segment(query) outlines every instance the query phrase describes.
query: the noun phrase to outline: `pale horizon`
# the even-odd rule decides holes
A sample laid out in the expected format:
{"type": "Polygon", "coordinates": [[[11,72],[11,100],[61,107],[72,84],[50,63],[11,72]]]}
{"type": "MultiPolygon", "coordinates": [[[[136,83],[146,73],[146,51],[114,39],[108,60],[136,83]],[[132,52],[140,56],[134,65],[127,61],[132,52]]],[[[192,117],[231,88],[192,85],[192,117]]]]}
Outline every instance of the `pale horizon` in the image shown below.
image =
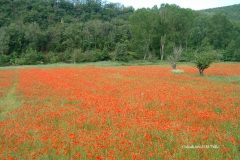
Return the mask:
{"type": "Polygon", "coordinates": [[[117,3],[123,4],[125,7],[131,6],[135,8],[135,9],[144,8],[151,8],[155,5],[157,5],[159,8],[161,4],[166,3],[171,4],[175,4],[181,7],[182,8],[189,8],[195,10],[200,10],[204,9],[215,8],[233,5],[235,4],[239,4],[239,0],[202,0],[192,1],[192,2],[188,0],[146,0],[107,0],[108,2],[117,3]]]}

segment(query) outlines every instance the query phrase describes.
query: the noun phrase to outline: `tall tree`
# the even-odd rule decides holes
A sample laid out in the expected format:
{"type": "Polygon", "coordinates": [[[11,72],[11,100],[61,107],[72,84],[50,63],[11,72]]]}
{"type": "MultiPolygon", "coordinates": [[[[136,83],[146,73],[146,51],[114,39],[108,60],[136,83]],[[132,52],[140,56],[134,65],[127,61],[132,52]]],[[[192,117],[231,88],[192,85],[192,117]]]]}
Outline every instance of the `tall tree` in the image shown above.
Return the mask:
{"type": "Polygon", "coordinates": [[[155,33],[154,27],[156,23],[156,18],[157,14],[151,10],[149,9],[139,9],[130,17],[131,31],[133,38],[133,42],[134,40],[139,50],[144,54],[143,59],[145,60],[149,54],[150,50],[150,46],[152,42],[154,33],[155,33]]]}
{"type": "Polygon", "coordinates": [[[161,62],[163,60],[164,56],[164,47],[166,43],[166,34],[163,36],[161,36],[160,44],[161,48],[160,47],[161,58],[161,62]]]}
{"type": "Polygon", "coordinates": [[[9,42],[10,38],[8,34],[9,33],[7,33],[5,28],[0,28],[0,52],[2,55],[6,52],[8,51],[9,47],[9,42]]]}
{"type": "Polygon", "coordinates": [[[209,22],[209,25],[207,33],[208,34],[207,37],[209,38],[209,42],[213,45],[215,49],[225,49],[230,42],[231,40],[231,34],[233,30],[233,26],[231,22],[225,16],[221,14],[216,14],[212,16],[209,22]]]}
{"type": "Polygon", "coordinates": [[[24,37],[26,41],[27,44],[28,42],[28,47],[34,50],[38,50],[41,48],[38,48],[42,45],[40,43],[42,39],[42,36],[43,38],[42,32],[38,24],[39,23],[34,22],[32,23],[31,23],[27,26],[26,27],[25,33],[24,37]]]}

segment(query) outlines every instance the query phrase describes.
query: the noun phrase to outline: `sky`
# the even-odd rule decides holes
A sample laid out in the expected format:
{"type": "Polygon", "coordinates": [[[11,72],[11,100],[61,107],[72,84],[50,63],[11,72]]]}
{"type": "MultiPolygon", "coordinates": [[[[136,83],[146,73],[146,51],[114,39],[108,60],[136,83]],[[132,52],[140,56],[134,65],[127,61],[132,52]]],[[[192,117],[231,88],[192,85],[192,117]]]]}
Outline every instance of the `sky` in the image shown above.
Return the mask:
{"type": "Polygon", "coordinates": [[[161,3],[175,4],[181,7],[182,8],[190,8],[194,10],[198,10],[212,8],[220,7],[225,6],[236,4],[239,4],[240,2],[239,0],[106,0],[109,2],[116,3],[120,3],[127,7],[128,6],[132,6],[136,9],[141,8],[151,8],[155,5],[157,5],[159,7],[161,3]]]}

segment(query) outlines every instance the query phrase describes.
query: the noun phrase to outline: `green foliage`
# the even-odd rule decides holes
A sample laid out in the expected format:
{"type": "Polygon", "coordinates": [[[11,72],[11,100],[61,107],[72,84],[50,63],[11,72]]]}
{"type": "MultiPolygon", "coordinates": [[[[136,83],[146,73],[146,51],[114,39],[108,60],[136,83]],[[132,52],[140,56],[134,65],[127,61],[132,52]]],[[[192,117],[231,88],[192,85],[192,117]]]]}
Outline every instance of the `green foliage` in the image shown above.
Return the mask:
{"type": "Polygon", "coordinates": [[[128,62],[131,58],[128,53],[128,47],[127,45],[123,43],[123,44],[120,43],[116,45],[116,50],[115,48],[116,52],[116,60],[119,61],[128,62]]]}
{"type": "Polygon", "coordinates": [[[28,49],[27,51],[18,58],[15,58],[14,64],[17,65],[26,65],[41,64],[43,63],[44,58],[42,54],[37,52],[36,50],[28,49]]]}
{"type": "Polygon", "coordinates": [[[104,51],[99,50],[95,50],[82,52],[82,50],[80,49],[75,49],[72,54],[71,59],[72,57],[72,62],[75,63],[83,62],[87,62],[104,61],[109,60],[109,58],[110,58],[108,53],[107,50],[102,50],[104,51]]]}
{"type": "Polygon", "coordinates": [[[81,60],[82,50],[80,49],[76,49],[72,52],[71,59],[72,57],[72,62],[75,63],[81,62],[81,60]]]}
{"type": "Polygon", "coordinates": [[[103,51],[99,50],[95,50],[94,53],[94,55],[96,59],[96,61],[105,61],[110,59],[110,56],[107,49],[105,48],[104,47],[103,51]]]}
{"type": "Polygon", "coordinates": [[[58,57],[60,57],[57,53],[51,52],[44,54],[44,57],[43,61],[45,64],[50,63],[55,63],[60,62],[60,58],[58,57]]]}
{"type": "Polygon", "coordinates": [[[0,28],[0,54],[2,54],[2,55],[7,52],[8,52],[9,46],[10,37],[9,36],[7,33],[5,28],[0,28]]]}
{"type": "Polygon", "coordinates": [[[96,57],[94,52],[92,51],[88,51],[90,50],[83,52],[80,53],[78,59],[80,60],[77,62],[95,62],[96,61],[96,57]]]}
{"type": "Polygon", "coordinates": [[[23,57],[25,60],[25,64],[28,65],[35,64],[39,64],[43,63],[43,55],[35,50],[31,49],[28,49],[24,55],[23,57]]]}
{"type": "Polygon", "coordinates": [[[143,59],[145,60],[149,54],[150,50],[150,46],[153,40],[153,37],[156,32],[155,28],[157,17],[157,12],[147,9],[143,8],[145,9],[140,9],[138,10],[130,17],[131,31],[133,38],[133,40],[137,48],[135,49],[138,51],[143,54],[143,59]]]}
{"type": "Polygon", "coordinates": [[[240,9],[240,4],[236,4],[236,5],[221,7],[217,8],[214,8],[202,10],[202,12],[213,14],[218,13],[220,13],[224,15],[229,19],[233,21],[239,21],[240,19],[240,12],[239,7],[240,9]]]}
{"type": "Polygon", "coordinates": [[[2,61],[5,65],[24,64],[53,63],[61,62],[70,63],[104,61],[110,60],[125,61],[142,59],[155,61],[158,59],[164,59],[173,52],[174,46],[182,46],[184,49],[184,57],[191,60],[194,55],[193,50],[205,51],[207,46],[213,46],[212,50],[223,50],[224,61],[240,61],[239,50],[240,52],[240,25],[237,24],[238,19],[230,16],[232,14],[238,16],[239,5],[216,9],[222,12],[211,12],[214,14],[208,14],[204,11],[194,11],[190,9],[185,9],[176,5],[162,4],[160,8],[156,6],[151,9],[139,9],[135,11],[132,7],[125,7],[118,3],[110,3],[99,0],[74,1],[64,0],[41,0],[35,1],[17,0],[18,1],[0,0],[0,53],[2,61]]]}
{"type": "Polygon", "coordinates": [[[208,68],[209,68],[211,64],[220,60],[221,60],[222,56],[222,54],[217,52],[216,50],[211,50],[209,51],[197,52],[194,54],[194,58],[193,61],[192,61],[199,70],[200,75],[203,75],[203,71],[208,68]]]}
{"type": "Polygon", "coordinates": [[[11,56],[5,55],[0,55],[0,66],[2,66],[9,65],[10,57],[11,56]]]}

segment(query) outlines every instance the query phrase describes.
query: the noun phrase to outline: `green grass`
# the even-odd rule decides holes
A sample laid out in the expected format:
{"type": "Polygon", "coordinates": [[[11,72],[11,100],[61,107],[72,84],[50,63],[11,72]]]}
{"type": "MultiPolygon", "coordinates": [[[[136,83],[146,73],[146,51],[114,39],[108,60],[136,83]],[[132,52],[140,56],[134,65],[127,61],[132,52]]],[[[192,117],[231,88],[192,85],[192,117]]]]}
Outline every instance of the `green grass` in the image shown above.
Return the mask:
{"type": "MultiPolygon", "coordinates": [[[[164,60],[165,61],[156,60],[152,61],[146,60],[134,60],[132,61],[127,62],[109,61],[90,62],[78,63],[75,64],[71,63],[60,63],[62,62],[51,64],[46,64],[30,65],[14,66],[10,66],[0,67],[0,70],[19,69],[40,68],[44,68],[42,69],[49,68],[57,68],[76,67],[95,66],[111,67],[116,66],[156,66],[167,67],[171,67],[169,63],[168,62],[164,60]]],[[[183,66],[183,67],[187,66],[194,67],[194,64],[193,64],[189,62],[179,62],[177,66],[177,68],[183,66]]],[[[220,64],[239,64],[239,62],[220,62],[220,64]]]]}
{"type": "MultiPolygon", "coordinates": [[[[106,61],[94,62],[76,63],[77,64],[70,63],[72,64],[64,63],[45,64],[34,65],[30,65],[14,66],[10,66],[0,67],[0,70],[19,69],[40,68],[44,68],[42,69],[49,68],[61,68],[72,67],[76,67],[95,66],[111,67],[116,66],[157,66],[166,67],[170,67],[169,63],[166,61],[159,61],[161,60],[153,61],[135,60],[133,61],[128,62],[106,61]]],[[[181,62],[180,61],[179,66],[191,66],[191,64],[187,62],[181,62]]]]}
{"type": "Polygon", "coordinates": [[[11,117],[12,118],[14,118],[7,114],[8,113],[20,107],[22,103],[22,102],[17,96],[16,91],[16,87],[18,83],[18,82],[17,78],[18,80],[17,74],[16,74],[13,79],[11,86],[7,92],[3,97],[0,102],[0,121],[3,120],[4,120],[11,117]]]}
{"type": "Polygon", "coordinates": [[[223,82],[227,83],[231,83],[240,84],[240,76],[226,77],[220,76],[222,77],[218,76],[205,76],[203,77],[209,80],[223,82]]]}

